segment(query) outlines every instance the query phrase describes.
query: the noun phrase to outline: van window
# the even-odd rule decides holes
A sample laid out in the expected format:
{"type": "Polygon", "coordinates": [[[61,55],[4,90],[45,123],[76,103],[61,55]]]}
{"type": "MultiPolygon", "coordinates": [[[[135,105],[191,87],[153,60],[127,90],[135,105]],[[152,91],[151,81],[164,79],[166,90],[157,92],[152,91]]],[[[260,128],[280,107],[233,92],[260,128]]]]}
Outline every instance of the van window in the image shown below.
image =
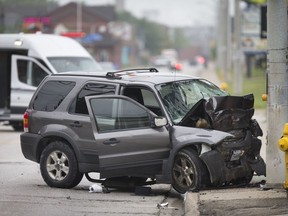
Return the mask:
{"type": "Polygon", "coordinates": [[[19,81],[29,85],[37,87],[43,79],[44,77],[48,75],[39,65],[31,61],[27,60],[22,60],[18,59],[17,62],[18,77],[19,81]]]}
{"type": "Polygon", "coordinates": [[[91,59],[86,57],[49,57],[48,59],[49,61],[56,70],[58,72],[77,71],[86,71],[90,72],[93,71],[97,71],[101,70],[101,69],[97,63],[91,59]]]}
{"type": "Polygon", "coordinates": [[[54,111],[58,107],[75,85],[76,84],[75,82],[67,81],[47,81],[41,88],[37,94],[34,100],[33,105],[33,109],[41,111],[54,111]]]}

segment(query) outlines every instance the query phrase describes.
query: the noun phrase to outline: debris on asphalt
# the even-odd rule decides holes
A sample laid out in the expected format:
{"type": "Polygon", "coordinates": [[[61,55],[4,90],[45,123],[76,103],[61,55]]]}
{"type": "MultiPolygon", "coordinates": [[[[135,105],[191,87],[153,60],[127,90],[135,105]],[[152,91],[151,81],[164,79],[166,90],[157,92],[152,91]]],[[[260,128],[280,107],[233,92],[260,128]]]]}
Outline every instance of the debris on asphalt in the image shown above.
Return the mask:
{"type": "Polygon", "coordinates": [[[103,191],[103,190],[102,186],[101,186],[97,184],[94,184],[89,187],[89,192],[92,193],[102,193],[103,191]]]}
{"type": "Polygon", "coordinates": [[[168,206],[168,202],[164,202],[166,203],[158,203],[157,205],[158,209],[161,209],[169,207],[168,206]]]}

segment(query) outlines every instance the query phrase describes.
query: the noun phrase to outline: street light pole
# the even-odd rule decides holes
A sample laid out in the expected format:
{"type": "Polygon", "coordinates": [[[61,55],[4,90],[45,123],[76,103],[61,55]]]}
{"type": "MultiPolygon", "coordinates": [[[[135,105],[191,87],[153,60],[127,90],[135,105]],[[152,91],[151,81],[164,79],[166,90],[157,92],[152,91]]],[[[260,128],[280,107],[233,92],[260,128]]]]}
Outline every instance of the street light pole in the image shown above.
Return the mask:
{"type": "Polygon", "coordinates": [[[286,0],[268,0],[267,17],[268,58],[268,67],[267,71],[268,75],[268,93],[267,118],[268,122],[267,133],[266,162],[267,160],[266,174],[267,172],[266,181],[266,185],[270,185],[272,187],[276,187],[278,186],[283,187],[283,183],[285,179],[285,165],[284,154],[278,148],[278,141],[282,134],[284,124],[288,122],[288,83],[287,60],[287,47],[288,43],[287,38],[287,4],[286,0]]]}
{"type": "Polygon", "coordinates": [[[233,58],[234,78],[234,94],[237,95],[241,94],[242,92],[243,79],[242,75],[241,66],[241,53],[242,55],[241,46],[241,23],[240,4],[240,0],[235,0],[234,3],[234,13],[235,11],[234,20],[234,33],[233,37],[234,41],[234,54],[233,58]]]}
{"type": "Polygon", "coordinates": [[[76,20],[77,18],[76,23],[76,30],[77,32],[81,32],[82,30],[82,0],[79,1],[81,2],[77,1],[77,7],[76,20]]]}
{"type": "Polygon", "coordinates": [[[228,21],[229,17],[228,6],[229,1],[227,0],[219,0],[218,16],[218,22],[217,27],[218,25],[217,38],[217,57],[218,61],[217,62],[219,67],[221,71],[221,75],[224,75],[224,81],[227,82],[228,80],[228,70],[229,66],[228,57],[228,21]]]}
{"type": "Polygon", "coordinates": [[[0,14],[1,12],[0,17],[0,33],[6,32],[5,31],[5,12],[4,8],[5,6],[5,2],[2,0],[0,0],[0,11],[1,9],[0,14]]]}

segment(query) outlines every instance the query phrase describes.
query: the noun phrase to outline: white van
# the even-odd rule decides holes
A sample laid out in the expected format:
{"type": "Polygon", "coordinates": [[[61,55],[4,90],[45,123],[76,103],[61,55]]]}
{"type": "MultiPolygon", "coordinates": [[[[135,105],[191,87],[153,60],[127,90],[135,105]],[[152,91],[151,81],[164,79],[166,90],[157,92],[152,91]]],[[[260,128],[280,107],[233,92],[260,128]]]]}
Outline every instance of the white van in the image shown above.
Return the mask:
{"type": "Polygon", "coordinates": [[[36,88],[43,78],[49,74],[54,73],[70,71],[101,71],[101,68],[83,46],[73,39],[66,37],[54,35],[37,33],[35,34],[24,34],[0,34],[0,117],[0,121],[6,121],[16,130],[22,130],[22,123],[23,115],[36,88]]]}

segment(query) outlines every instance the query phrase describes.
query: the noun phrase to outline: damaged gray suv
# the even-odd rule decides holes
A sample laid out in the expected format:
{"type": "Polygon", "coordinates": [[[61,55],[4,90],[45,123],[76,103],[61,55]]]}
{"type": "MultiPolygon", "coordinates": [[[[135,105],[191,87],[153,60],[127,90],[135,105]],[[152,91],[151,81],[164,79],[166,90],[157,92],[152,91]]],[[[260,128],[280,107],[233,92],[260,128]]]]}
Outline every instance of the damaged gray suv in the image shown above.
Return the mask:
{"type": "Polygon", "coordinates": [[[249,183],[255,173],[259,175],[265,175],[265,164],[260,155],[261,142],[257,137],[263,134],[256,120],[252,119],[254,112],[254,99],[252,94],[241,97],[230,96],[213,84],[206,80],[179,74],[158,73],[157,69],[153,68],[125,70],[105,73],[64,73],[50,75],[43,80],[34,95],[24,115],[24,132],[21,136],[21,146],[23,154],[26,158],[40,164],[41,176],[50,187],[71,188],[78,185],[84,174],[89,181],[100,182],[107,187],[112,187],[122,185],[137,186],[156,183],[169,183],[180,193],[184,193],[189,190],[198,190],[204,187],[245,184],[249,183]],[[89,174],[95,172],[100,174],[99,179],[92,178],[89,174]]]}

